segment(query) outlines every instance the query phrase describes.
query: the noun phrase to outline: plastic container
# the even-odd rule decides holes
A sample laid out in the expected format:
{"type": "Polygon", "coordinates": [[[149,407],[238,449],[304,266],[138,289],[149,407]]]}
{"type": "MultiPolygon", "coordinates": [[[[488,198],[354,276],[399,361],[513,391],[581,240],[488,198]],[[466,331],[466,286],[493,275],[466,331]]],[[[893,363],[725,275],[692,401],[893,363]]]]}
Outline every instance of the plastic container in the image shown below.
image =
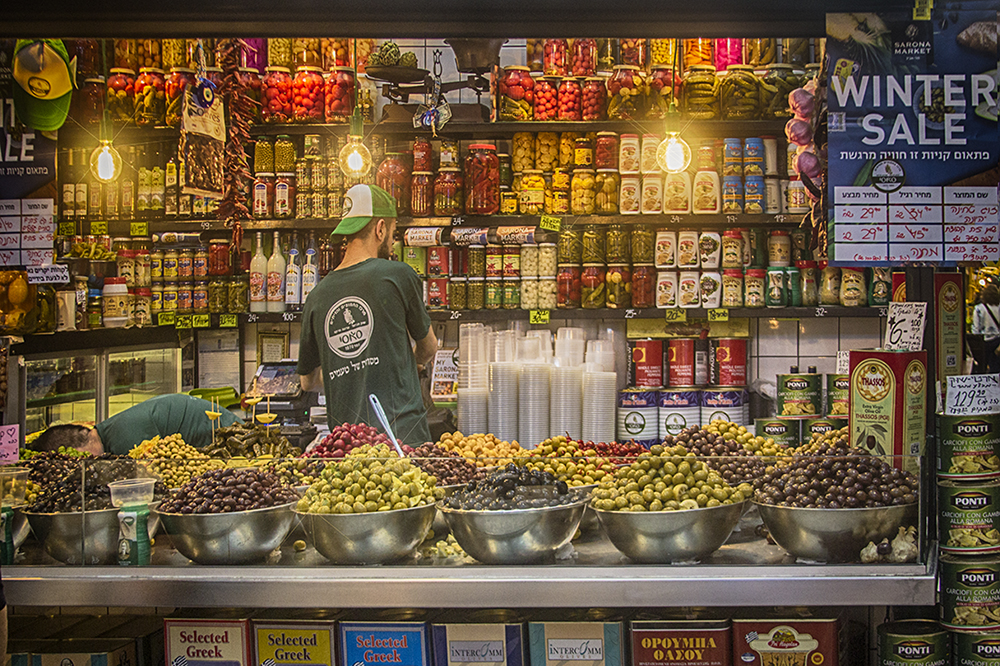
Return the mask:
{"type": "Polygon", "coordinates": [[[114,481],[107,484],[110,491],[111,502],[114,507],[118,507],[149,504],[153,501],[156,478],[138,478],[114,481]]]}
{"type": "Polygon", "coordinates": [[[104,285],[102,293],[102,305],[103,325],[108,328],[124,327],[128,322],[128,290],[125,277],[109,277],[104,279],[104,285]]]}

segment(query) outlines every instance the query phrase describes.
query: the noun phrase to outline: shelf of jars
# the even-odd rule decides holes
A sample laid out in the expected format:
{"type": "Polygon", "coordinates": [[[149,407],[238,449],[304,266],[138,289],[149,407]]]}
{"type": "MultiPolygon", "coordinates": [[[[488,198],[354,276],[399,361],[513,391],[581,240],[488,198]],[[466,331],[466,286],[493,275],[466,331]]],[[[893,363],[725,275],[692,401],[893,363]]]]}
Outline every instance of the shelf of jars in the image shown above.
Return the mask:
{"type": "MultiPolygon", "coordinates": [[[[616,320],[621,319],[658,319],[668,322],[683,322],[689,320],[725,321],[742,318],[761,319],[776,319],[837,318],[843,317],[862,318],[887,317],[887,307],[858,307],[820,306],[815,307],[749,308],[622,308],[534,310],[518,309],[464,310],[429,310],[429,317],[436,322],[454,320],[480,322],[492,322],[510,320],[528,320],[534,323],[545,323],[549,320],[586,319],[616,320]]],[[[283,313],[276,317],[270,313],[259,321],[282,321],[281,316],[299,313],[283,313]]]]}
{"type": "MultiPolygon", "coordinates": [[[[778,227],[794,228],[800,226],[802,215],[766,214],[707,214],[703,215],[641,214],[614,215],[492,215],[488,216],[466,215],[451,217],[401,217],[397,219],[397,227],[491,227],[516,226],[539,227],[543,230],[556,231],[563,226],[634,224],[667,225],[678,228],[736,228],[765,226],[769,228],[778,227]]],[[[309,225],[305,220],[302,225],[295,226],[309,225]]]]}

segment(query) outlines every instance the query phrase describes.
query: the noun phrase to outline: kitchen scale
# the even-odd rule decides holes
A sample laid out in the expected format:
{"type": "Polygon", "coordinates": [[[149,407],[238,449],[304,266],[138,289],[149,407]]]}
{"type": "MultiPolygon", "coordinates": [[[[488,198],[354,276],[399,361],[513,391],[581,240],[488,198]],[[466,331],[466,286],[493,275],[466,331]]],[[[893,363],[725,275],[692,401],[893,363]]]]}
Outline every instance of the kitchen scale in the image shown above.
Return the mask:
{"type": "Polygon", "coordinates": [[[296,442],[303,441],[308,442],[315,436],[316,428],[309,422],[309,409],[317,404],[317,394],[313,392],[302,392],[295,360],[278,361],[259,364],[243,400],[245,410],[249,413],[256,412],[257,416],[266,413],[275,415],[271,422],[280,428],[280,433],[288,438],[293,445],[304,446],[296,442]]]}

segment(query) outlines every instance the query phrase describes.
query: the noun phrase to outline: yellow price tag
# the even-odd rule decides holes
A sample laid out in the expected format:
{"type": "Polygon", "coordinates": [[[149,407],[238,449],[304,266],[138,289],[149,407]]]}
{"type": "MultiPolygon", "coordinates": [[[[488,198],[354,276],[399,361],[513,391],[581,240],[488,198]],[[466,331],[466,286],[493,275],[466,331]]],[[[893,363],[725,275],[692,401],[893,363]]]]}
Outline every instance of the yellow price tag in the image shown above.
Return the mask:
{"type": "Polygon", "coordinates": [[[175,321],[175,327],[178,329],[188,329],[192,328],[192,315],[177,315],[175,321]]]}
{"type": "Polygon", "coordinates": [[[670,308],[665,310],[665,320],[668,322],[687,322],[687,314],[686,310],[679,308],[670,308]]]}
{"type": "Polygon", "coordinates": [[[725,322],[729,321],[729,310],[726,308],[715,308],[707,310],[707,317],[709,322],[725,322]]]}
{"type": "Polygon", "coordinates": [[[90,233],[93,235],[106,235],[108,232],[108,223],[105,221],[92,221],[90,224],[90,233]]]}
{"type": "Polygon", "coordinates": [[[540,223],[539,225],[541,229],[558,232],[561,228],[561,221],[559,217],[548,215],[542,215],[540,219],[540,223]]]}
{"type": "Polygon", "coordinates": [[[176,317],[174,312],[161,312],[158,316],[158,324],[161,326],[165,326],[174,325],[176,317]]]}
{"type": "Polygon", "coordinates": [[[69,221],[63,221],[58,223],[58,234],[64,236],[72,236],[76,234],[76,226],[75,222],[69,221]]]}
{"type": "Polygon", "coordinates": [[[238,323],[238,318],[236,314],[224,314],[220,316],[220,324],[219,324],[221,328],[233,328],[237,327],[238,323]]]}
{"type": "Polygon", "coordinates": [[[192,316],[192,326],[195,328],[206,328],[210,327],[211,323],[210,315],[206,314],[198,314],[192,316]]]}
{"type": "Polygon", "coordinates": [[[149,236],[149,225],[147,221],[134,221],[130,223],[130,236],[149,236]]]}
{"type": "Polygon", "coordinates": [[[550,310],[531,310],[529,314],[529,320],[530,324],[548,324],[550,320],[550,310]]]}

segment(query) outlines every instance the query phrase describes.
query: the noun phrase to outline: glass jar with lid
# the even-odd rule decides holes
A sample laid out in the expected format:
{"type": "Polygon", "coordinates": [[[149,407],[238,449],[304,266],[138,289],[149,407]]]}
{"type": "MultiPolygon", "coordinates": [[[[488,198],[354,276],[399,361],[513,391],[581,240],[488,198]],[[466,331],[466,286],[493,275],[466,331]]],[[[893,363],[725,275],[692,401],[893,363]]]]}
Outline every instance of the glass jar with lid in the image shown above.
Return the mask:
{"type": "Polygon", "coordinates": [[[570,77],[565,77],[560,82],[557,95],[558,109],[557,119],[567,121],[578,121],[582,120],[582,88],[580,79],[570,77]]]}
{"type": "Polygon", "coordinates": [[[504,68],[504,74],[499,83],[500,103],[499,117],[501,121],[524,121],[533,119],[534,103],[534,83],[529,68],[525,66],[509,66],[504,68]]]}
{"type": "Polygon", "coordinates": [[[576,138],[574,143],[573,160],[573,166],[577,168],[594,168],[594,141],[586,136],[576,138]]]}
{"type": "Polygon", "coordinates": [[[597,133],[594,152],[594,167],[597,169],[613,169],[617,170],[619,165],[619,143],[617,134],[609,131],[603,131],[597,133]]]}
{"type": "Polygon", "coordinates": [[[545,181],[541,171],[536,169],[529,169],[524,171],[522,175],[520,189],[518,193],[519,199],[519,212],[524,215],[538,215],[542,213],[544,208],[545,188],[545,181]]]}
{"type": "Polygon", "coordinates": [[[290,70],[293,66],[293,51],[291,38],[268,38],[267,53],[268,66],[273,67],[283,67],[290,70]]]}
{"type": "Polygon", "coordinates": [[[569,72],[572,76],[585,77],[592,77],[596,74],[597,56],[597,40],[592,38],[578,38],[573,41],[571,63],[569,68],[569,72]]]}
{"type": "Polygon", "coordinates": [[[606,287],[605,283],[606,271],[603,263],[585,263],[581,274],[580,285],[581,307],[585,309],[597,309],[605,307],[606,301],[606,287]]]}
{"type": "Polygon", "coordinates": [[[467,308],[470,310],[482,310],[485,306],[485,279],[482,277],[469,277],[467,285],[467,308]]]}
{"type": "Polygon", "coordinates": [[[195,85],[195,74],[194,70],[182,67],[174,67],[170,71],[165,83],[166,104],[165,119],[167,125],[173,127],[179,127],[181,122],[184,94],[187,87],[195,85]]]}
{"type": "Polygon", "coordinates": [[[686,117],[699,120],[712,119],[718,119],[720,111],[718,83],[714,66],[707,64],[692,66],[685,74],[682,82],[683,104],[686,117]]]}
{"type": "Polygon", "coordinates": [[[606,236],[605,231],[601,226],[593,224],[589,224],[584,227],[582,238],[582,254],[581,252],[582,263],[587,264],[598,263],[603,264],[606,260],[606,236]]]}
{"type": "Polygon", "coordinates": [[[654,258],[656,239],[656,232],[652,226],[645,224],[636,224],[631,227],[630,238],[631,261],[636,264],[653,264],[654,258]]]}
{"type": "Polygon", "coordinates": [[[101,76],[84,79],[84,83],[72,98],[72,117],[76,119],[79,124],[85,127],[97,128],[103,120],[105,108],[105,100],[107,96],[105,79],[101,76]]]}
{"type": "Polygon", "coordinates": [[[298,37],[292,39],[292,44],[293,66],[300,67],[306,66],[319,68],[323,66],[321,51],[321,43],[319,38],[308,38],[298,37]]]}
{"type": "Polygon", "coordinates": [[[654,67],[657,66],[673,66],[676,49],[676,39],[650,39],[650,65],[654,67]]]}
{"type": "Polygon", "coordinates": [[[412,168],[414,172],[423,171],[429,172],[433,170],[433,152],[430,140],[427,136],[419,135],[414,138],[412,145],[412,168]]]}
{"type": "Polygon", "coordinates": [[[792,66],[788,64],[771,64],[766,67],[760,90],[761,98],[761,115],[763,119],[792,117],[792,113],[789,108],[788,97],[789,93],[805,84],[802,76],[796,74],[792,66]]]}
{"type": "Polygon", "coordinates": [[[338,66],[332,68],[326,81],[324,93],[325,117],[327,123],[346,122],[354,111],[356,97],[356,87],[355,74],[352,68],[344,66],[338,66]]]}
{"type": "Polygon", "coordinates": [[[185,66],[194,69],[200,68],[203,62],[206,67],[213,67],[216,63],[216,44],[215,39],[209,38],[191,38],[185,40],[185,66]]]}
{"type": "Polygon", "coordinates": [[[448,305],[450,310],[465,310],[467,307],[467,279],[463,277],[450,277],[448,283],[448,305]]]}
{"type": "Polygon", "coordinates": [[[558,102],[558,95],[559,77],[544,76],[539,78],[534,82],[533,99],[533,115],[535,121],[556,120],[559,111],[558,102]]]}
{"type": "Polygon", "coordinates": [[[774,38],[751,38],[744,41],[746,53],[746,64],[754,67],[763,66],[775,63],[777,60],[777,40],[774,38]]]}
{"type": "Polygon", "coordinates": [[[607,109],[608,118],[620,120],[643,119],[645,112],[645,102],[644,97],[645,79],[638,66],[630,65],[616,65],[613,73],[607,84],[609,99],[607,109]]]}
{"type": "Polygon", "coordinates": [[[595,213],[601,215],[611,215],[618,214],[619,210],[618,202],[620,191],[620,177],[616,169],[598,169],[595,178],[596,202],[595,213]]]}
{"type": "Polygon", "coordinates": [[[604,78],[600,77],[588,77],[584,80],[582,92],[582,110],[581,114],[584,121],[592,121],[605,119],[606,113],[607,90],[604,78]]]}
{"type": "Polygon", "coordinates": [[[410,189],[411,181],[411,172],[403,157],[403,153],[387,153],[385,158],[379,166],[376,176],[376,184],[390,194],[395,201],[397,209],[397,215],[402,216],[409,214],[411,195],[410,189]]]}
{"type": "Polygon", "coordinates": [[[649,77],[649,85],[650,97],[648,101],[649,108],[647,112],[647,118],[666,118],[671,102],[675,102],[674,96],[680,80],[670,67],[656,67],[651,70],[649,77]]]}
{"type": "Polygon", "coordinates": [[[138,69],[144,67],[151,67],[162,68],[162,47],[160,39],[135,39],[136,59],[136,65],[133,69],[138,69]]]}
{"type": "Polygon", "coordinates": [[[520,281],[520,308],[526,310],[534,310],[539,308],[538,293],[538,285],[539,281],[537,277],[522,277],[520,281]]]}
{"type": "Polygon", "coordinates": [[[469,148],[469,153],[465,160],[465,172],[466,192],[465,209],[467,214],[478,215],[493,215],[499,211],[499,163],[494,144],[471,144],[469,148]]]}
{"type": "Polygon", "coordinates": [[[135,70],[127,68],[114,68],[110,70],[111,76],[107,79],[106,90],[106,108],[110,115],[113,123],[117,126],[133,123],[133,116],[135,112],[135,70]]]}
{"type": "Polygon", "coordinates": [[[411,213],[413,217],[428,217],[432,215],[434,211],[434,195],[433,174],[429,171],[414,171],[411,178],[411,213]]]}
{"type": "Polygon", "coordinates": [[[136,40],[132,39],[116,39],[113,40],[114,55],[113,68],[123,68],[132,70],[133,72],[139,67],[136,40]]]}
{"type": "Polygon", "coordinates": [[[558,240],[558,264],[578,264],[582,263],[583,248],[583,230],[578,226],[565,226],[560,230],[558,240]]]}
{"type": "Polygon", "coordinates": [[[683,40],[683,68],[688,71],[693,67],[703,65],[712,65],[714,61],[713,54],[713,40],[710,38],[692,38],[683,40]]]}
{"type": "Polygon", "coordinates": [[[274,146],[268,137],[264,136],[260,136],[255,140],[253,167],[255,173],[269,172],[273,173],[275,169],[274,156],[274,146]]]}
{"type": "Polygon", "coordinates": [[[351,67],[353,63],[351,43],[351,39],[342,37],[340,38],[333,37],[331,38],[322,38],[320,43],[323,61],[322,67],[328,70],[338,66],[351,67]]]}
{"type": "Polygon", "coordinates": [[[574,169],[571,187],[570,208],[573,215],[591,215],[595,213],[596,207],[596,184],[595,173],[593,169],[574,169]]]}
{"type": "Polygon", "coordinates": [[[621,224],[612,224],[608,226],[606,233],[606,262],[609,264],[616,264],[629,263],[631,260],[631,250],[629,233],[625,226],[621,224]]]}
{"type": "Polygon", "coordinates": [[[134,116],[136,125],[142,127],[151,127],[164,124],[166,106],[165,101],[165,84],[163,70],[155,68],[141,68],[139,76],[135,83],[135,112],[134,116]]]}
{"type": "Polygon", "coordinates": [[[171,39],[161,39],[162,63],[162,68],[169,69],[175,67],[184,67],[187,63],[187,58],[186,39],[171,38],[171,39]]]}
{"type": "Polygon", "coordinates": [[[296,149],[294,143],[289,135],[277,135],[274,145],[274,166],[276,172],[294,172],[296,168],[295,162],[296,158],[296,149]]]}
{"type": "Polygon", "coordinates": [[[266,101],[261,107],[261,116],[264,123],[269,124],[285,124],[290,123],[293,116],[293,96],[291,71],[288,67],[268,66],[266,71],[263,83],[263,96],[266,101]]]}
{"type": "Polygon", "coordinates": [[[606,287],[606,307],[613,309],[629,308],[632,304],[631,299],[631,270],[629,264],[608,264],[605,277],[606,287]]]}
{"type": "Polygon", "coordinates": [[[751,66],[735,64],[728,66],[726,76],[721,79],[718,87],[722,118],[728,120],[752,120],[760,117],[760,88],[759,81],[751,66]]]}
{"type": "Polygon", "coordinates": [[[651,264],[637,264],[633,266],[631,284],[631,305],[635,308],[651,308],[655,306],[655,287],[657,279],[657,272],[655,267],[651,264]]]}
{"type": "Polygon", "coordinates": [[[463,209],[463,179],[460,169],[456,167],[442,167],[439,171],[434,183],[434,214],[438,216],[453,216],[460,215],[463,209]]]}
{"type": "Polygon", "coordinates": [[[325,118],[324,90],[325,86],[321,68],[314,66],[299,66],[296,71],[296,75],[292,83],[293,105],[293,119],[299,123],[322,123],[325,118]]]}
{"type": "Polygon", "coordinates": [[[568,72],[568,64],[567,60],[568,48],[567,40],[563,39],[546,39],[544,43],[543,62],[543,70],[546,75],[555,76],[566,76],[568,72]]]}
{"type": "Polygon", "coordinates": [[[263,82],[258,69],[250,67],[239,67],[239,78],[244,88],[246,96],[255,103],[253,106],[251,121],[255,123],[261,123],[261,106],[264,101],[263,96],[263,82]]]}
{"type": "Polygon", "coordinates": [[[619,40],[618,60],[619,64],[636,66],[643,69],[647,63],[647,41],[642,38],[623,38],[619,40]]]}

